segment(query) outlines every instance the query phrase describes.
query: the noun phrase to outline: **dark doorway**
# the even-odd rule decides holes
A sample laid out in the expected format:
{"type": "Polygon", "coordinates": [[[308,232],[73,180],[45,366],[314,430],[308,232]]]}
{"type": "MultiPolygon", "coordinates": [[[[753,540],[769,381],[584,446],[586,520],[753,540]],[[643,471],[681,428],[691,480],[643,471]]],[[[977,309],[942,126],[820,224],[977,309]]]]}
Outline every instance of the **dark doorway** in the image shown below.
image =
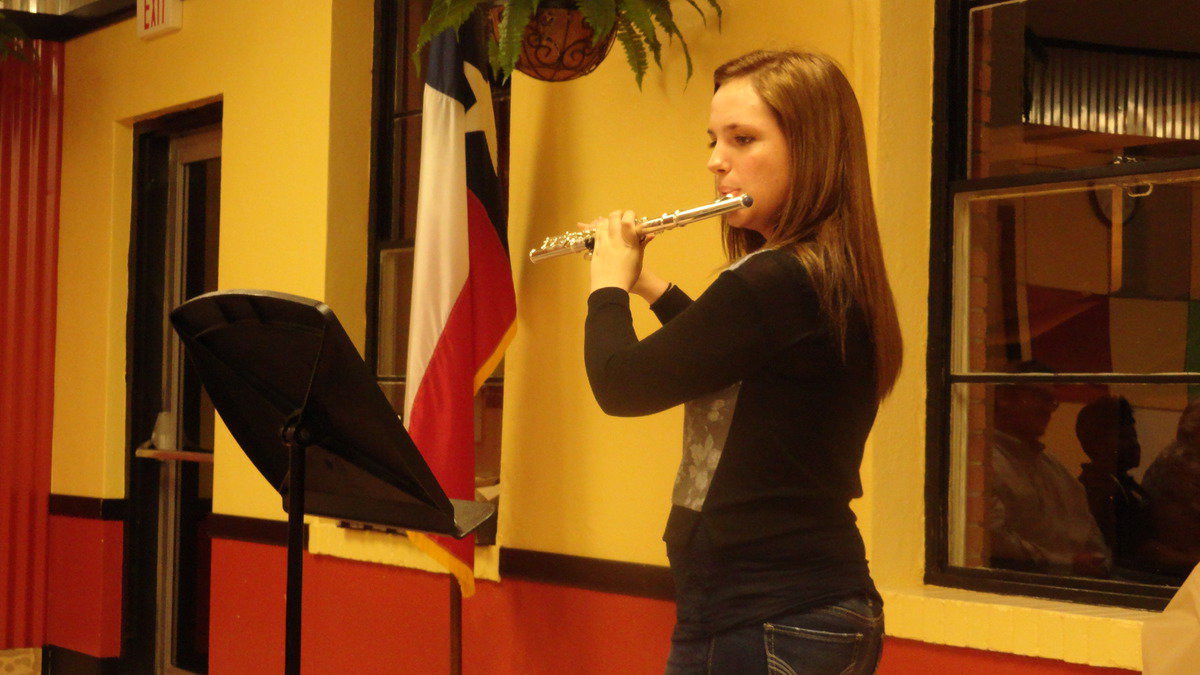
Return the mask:
{"type": "Polygon", "coordinates": [[[184,300],[216,289],[219,232],[221,109],[219,103],[136,126],[134,212],[130,257],[130,295],[128,325],[128,499],[131,507],[126,529],[125,590],[122,658],[130,671],[152,673],[207,672],[211,538],[208,526],[212,510],[214,410],[167,323],[167,313],[184,300]]]}

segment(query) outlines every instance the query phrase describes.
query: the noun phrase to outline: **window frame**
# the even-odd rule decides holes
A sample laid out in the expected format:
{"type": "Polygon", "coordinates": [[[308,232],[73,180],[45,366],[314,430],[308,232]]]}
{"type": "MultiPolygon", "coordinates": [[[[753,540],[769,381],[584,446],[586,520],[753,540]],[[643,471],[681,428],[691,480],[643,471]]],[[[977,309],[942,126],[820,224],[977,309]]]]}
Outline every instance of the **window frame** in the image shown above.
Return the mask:
{"type": "Polygon", "coordinates": [[[932,141],[928,337],[926,356],[926,389],[925,583],[977,591],[1030,596],[1092,604],[1161,610],[1177,590],[1175,586],[1156,586],[1123,581],[951,566],[949,552],[952,432],[952,387],[960,383],[1006,384],[1036,382],[1072,383],[1085,382],[1169,384],[1200,384],[1200,373],[1150,374],[1040,374],[952,373],[953,336],[955,201],[960,194],[1195,170],[1200,169],[1200,155],[1078,169],[968,179],[968,98],[970,82],[970,14],[973,9],[1006,4],[1006,0],[935,0],[934,87],[932,141]]]}

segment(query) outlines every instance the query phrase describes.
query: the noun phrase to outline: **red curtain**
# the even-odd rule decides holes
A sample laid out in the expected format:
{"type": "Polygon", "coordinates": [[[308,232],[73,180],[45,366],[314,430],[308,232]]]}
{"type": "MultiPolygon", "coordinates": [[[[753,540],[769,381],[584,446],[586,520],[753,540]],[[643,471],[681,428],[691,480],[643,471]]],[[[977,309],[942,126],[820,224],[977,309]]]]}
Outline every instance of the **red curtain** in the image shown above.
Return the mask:
{"type": "Polygon", "coordinates": [[[27,44],[28,61],[10,57],[0,64],[0,650],[43,646],[45,629],[48,505],[50,483],[59,196],[61,141],[63,43],[34,41],[27,44]]]}

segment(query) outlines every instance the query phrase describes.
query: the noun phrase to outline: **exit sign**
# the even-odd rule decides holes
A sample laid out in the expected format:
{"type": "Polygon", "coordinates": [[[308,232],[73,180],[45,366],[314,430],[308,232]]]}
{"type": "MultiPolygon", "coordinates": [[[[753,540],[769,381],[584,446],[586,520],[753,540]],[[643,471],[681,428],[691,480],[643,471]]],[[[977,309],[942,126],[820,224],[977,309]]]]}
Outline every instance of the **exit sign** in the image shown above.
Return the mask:
{"type": "Polygon", "coordinates": [[[182,24],[182,0],[137,0],[137,36],[143,39],[149,39],[167,33],[179,30],[182,24]]]}

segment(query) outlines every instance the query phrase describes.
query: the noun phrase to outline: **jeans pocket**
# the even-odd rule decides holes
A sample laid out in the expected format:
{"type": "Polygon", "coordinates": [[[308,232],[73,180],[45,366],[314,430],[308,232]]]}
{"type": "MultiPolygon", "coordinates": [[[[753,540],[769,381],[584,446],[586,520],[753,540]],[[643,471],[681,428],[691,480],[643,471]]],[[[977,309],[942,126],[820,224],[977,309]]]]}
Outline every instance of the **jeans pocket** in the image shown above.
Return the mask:
{"type": "Polygon", "coordinates": [[[768,665],[768,672],[773,675],[829,675],[856,672],[864,637],[864,633],[838,632],[768,623],[763,626],[768,665]]]}

